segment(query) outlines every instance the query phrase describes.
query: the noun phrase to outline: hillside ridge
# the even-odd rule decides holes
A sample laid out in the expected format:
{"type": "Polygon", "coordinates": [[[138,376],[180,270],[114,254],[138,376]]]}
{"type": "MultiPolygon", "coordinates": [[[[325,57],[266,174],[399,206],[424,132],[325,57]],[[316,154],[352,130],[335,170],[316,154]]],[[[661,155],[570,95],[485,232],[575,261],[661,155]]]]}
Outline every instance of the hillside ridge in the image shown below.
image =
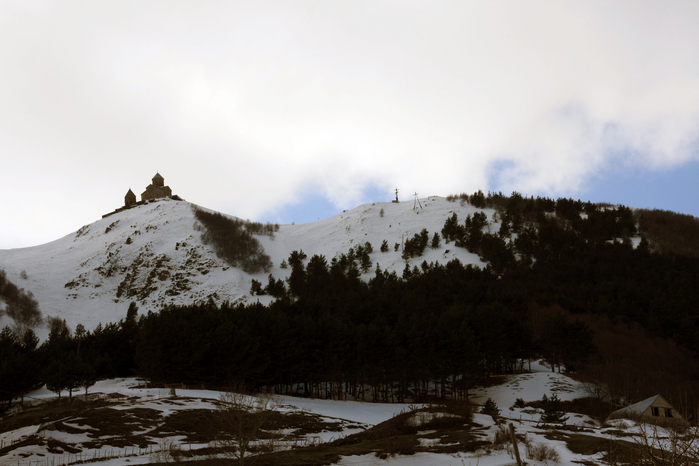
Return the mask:
{"type": "MultiPolygon", "coordinates": [[[[136,301],[143,312],[160,310],[163,306],[195,303],[212,299],[216,302],[246,302],[258,300],[265,305],[274,298],[267,296],[252,297],[249,292],[252,279],[265,280],[267,273],[248,274],[218,258],[210,245],[203,244],[191,202],[163,198],[119,212],[82,227],[75,232],[46,244],[20,249],[0,250],[0,268],[6,271],[8,280],[33,293],[44,315],[61,317],[72,329],[80,322],[88,329],[124,318],[130,301],[136,301]]],[[[420,200],[423,208],[413,209],[413,202],[394,203],[386,202],[365,204],[326,219],[304,224],[282,225],[273,235],[256,237],[274,264],[269,272],[277,279],[287,278],[289,271],[279,267],[293,250],[302,250],[310,257],[315,254],[323,255],[329,260],[359,244],[371,243],[374,251],[371,255],[373,265],[379,264],[383,270],[401,272],[406,264],[395,246],[425,228],[432,234],[440,231],[446,218],[456,212],[460,218],[481,210],[469,205],[449,202],[444,198],[432,196],[420,200]],[[379,247],[385,239],[389,245],[389,251],[381,254],[379,247]]],[[[455,259],[467,264],[485,265],[474,253],[442,243],[439,249],[428,249],[422,257],[413,260],[411,266],[424,261],[442,263],[455,259]]],[[[6,316],[0,319],[2,327],[9,322],[6,316]]],[[[373,269],[363,276],[367,281],[373,274],[373,269]]],[[[490,217],[495,210],[483,209],[490,217]]]]}

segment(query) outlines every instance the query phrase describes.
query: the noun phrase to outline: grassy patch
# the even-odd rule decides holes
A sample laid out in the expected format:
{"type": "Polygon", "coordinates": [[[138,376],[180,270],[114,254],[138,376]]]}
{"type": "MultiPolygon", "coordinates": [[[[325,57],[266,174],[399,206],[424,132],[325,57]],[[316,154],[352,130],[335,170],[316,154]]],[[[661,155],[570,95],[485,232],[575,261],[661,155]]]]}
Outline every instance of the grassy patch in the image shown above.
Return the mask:
{"type": "Polygon", "coordinates": [[[86,401],[81,398],[76,397],[71,400],[66,398],[57,399],[28,407],[23,411],[13,416],[0,420],[0,432],[6,432],[29,426],[53,422],[63,419],[75,416],[88,409],[93,409],[99,407],[107,406],[109,402],[100,399],[86,401]]]}
{"type": "MultiPolygon", "coordinates": [[[[110,436],[108,437],[127,436],[132,435],[134,431],[155,428],[162,419],[161,412],[152,409],[140,408],[134,408],[126,410],[120,410],[108,407],[91,410],[83,413],[80,417],[70,421],[73,424],[90,427],[95,430],[95,434],[101,437],[110,436]]],[[[89,430],[88,435],[92,436],[89,430]]]]}
{"type": "Polygon", "coordinates": [[[82,451],[81,449],[77,448],[55,439],[47,439],[47,447],[48,452],[56,454],[69,453],[73,453],[71,454],[77,453],[82,451]]]}
{"type": "Polygon", "coordinates": [[[552,440],[564,441],[567,447],[572,453],[589,456],[599,453],[603,453],[606,460],[613,460],[620,463],[632,463],[637,457],[637,452],[638,448],[636,444],[623,440],[613,440],[581,434],[570,434],[557,431],[549,432],[544,435],[547,439],[552,440]]]}
{"type": "Polygon", "coordinates": [[[321,416],[315,414],[303,412],[284,413],[274,412],[265,423],[265,430],[273,430],[294,429],[293,436],[302,436],[316,434],[322,432],[341,432],[345,429],[350,428],[360,428],[365,427],[359,424],[349,423],[345,421],[327,421],[321,416]]]}
{"type": "Polygon", "coordinates": [[[176,435],[185,436],[187,442],[194,443],[206,443],[215,438],[217,433],[213,419],[212,411],[207,409],[194,409],[175,412],[165,418],[162,424],[157,428],[149,433],[150,436],[159,437],[175,436],[176,435]]]}

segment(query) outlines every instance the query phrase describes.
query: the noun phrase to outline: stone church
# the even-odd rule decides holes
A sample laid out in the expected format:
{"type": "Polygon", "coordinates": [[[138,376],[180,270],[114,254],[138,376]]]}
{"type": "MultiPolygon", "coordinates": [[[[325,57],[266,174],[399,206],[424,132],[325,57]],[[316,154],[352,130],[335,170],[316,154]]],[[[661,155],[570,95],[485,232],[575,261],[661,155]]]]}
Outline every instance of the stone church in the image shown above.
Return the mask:
{"type": "MultiPolygon", "coordinates": [[[[155,173],[157,174],[152,178],[152,184],[148,185],[145,191],[141,195],[141,201],[166,197],[172,197],[172,191],[170,187],[164,185],[164,179],[159,173],[155,173]]],[[[129,193],[126,195],[129,196],[129,193]]]]}
{"type": "Polygon", "coordinates": [[[145,190],[141,195],[141,201],[138,202],[135,194],[130,188],[124,197],[124,206],[108,214],[103,215],[103,218],[112,215],[116,213],[143,203],[146,201],[156,199],[168,197],[177,200],[183,200],[178,196],[173,196],[171,188],[169,186],[165,186],[163,177],[157,172],[152,179],[152,183],[147,186],[145,190]]]}
{"type": "MultiPolygon", "coordinates": [[[[167,197],[172,197],[172,191],[170,187],[164,185],[164,178],[158,173],[152,178],[152,183],[146,187],[146,190],[141,195],[141,202],[148,200],[167,197]]],[[[131,207],[137,204],[136,196],[130,188],[125,196],[125,202],[124,207],[131,207]]]]}

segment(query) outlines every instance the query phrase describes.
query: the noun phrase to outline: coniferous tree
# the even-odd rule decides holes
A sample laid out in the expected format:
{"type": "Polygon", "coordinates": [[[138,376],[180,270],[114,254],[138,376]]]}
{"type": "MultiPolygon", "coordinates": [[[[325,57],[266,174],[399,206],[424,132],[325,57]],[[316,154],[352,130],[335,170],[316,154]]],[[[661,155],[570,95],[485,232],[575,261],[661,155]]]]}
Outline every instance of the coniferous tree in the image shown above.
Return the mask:
{"type": "Polygon", "coordinates": [[[7,402],[7,406],[1,405],[1,410],[11,407],[12,398],[19,396],[19,388],[16,384],[19,379],[19,362],[20,344],[17,337],[7,325],[0,333],[0,401],[7,402]]]}
{"type": "Polygon", "coordinates": [[[382,253],[388,252],[389,246],[387,240],[384,239],[380,247],[381,254],[382,253]]]}
{"type": "Polygon", "coordinates": [[[544,412],[541,417],[541,422],[546,423],[558,423],[563,424],[569,419],[562,410],[562,404],[555,393],[550,399],[545,393],[542,398],[542,401],[544,412]]]}
{"type": "Polygon", "coordinates": [[[490,398],[488,398],[485,403],[481,411],[482,414],[491,415],[489,416],[495,417],[499,416],[500,412],[500,410],[495,402],[490,398]]]}
{"type": "Polygon", "coordinates": [[[19,372],[16,379],[21,399],[21,403],[23,403],[25,394],[34,389],[39,385],[41,380],[40,375],[40,365],[39,356],[37,350],[39,339],[32,329],[26,329],[24,334],[21,338],[20,343],[20,352],[18,356],[18,362],[19,372]]]}
{"type": "Polygon", "coordinates": [[[268,294],[276,298],[281,298],[286,292],[285,282],[281,279],[275,280],[272,274],[269,274],[268,279],[268,283],[264,290],[268,294]]]}
{"type": "Polygon", "coordinates": [[[368,252],[365,249],[361,257],[361,269],[363,273],[366,273],[371,269],[372,265],[373,265],[368,252]]]}
{"type": "Polygon", "coordinates": [[[433,249],[437,249],[440,247],[440,243],[441,237],[440,239],[439,233],[435,232],[431,241],[430,246],[433,249]]]}
{"type": "Polygon", "coordinates": [[[480,190],[477,191],[477,192],[470,196],[469,201],[470,204],[477,208],[485,208],[486,206],[486,199],[484,193],[480,190]]]}
{"type": "Polygon", "coordinates": [[[313,255],[308,263],[307,270],[307,282],[306,284],[310,293],[314,294],[320,294],[327,289],[329,285],[330,275],[326,258],[321,255],[313,255]]]}
{"type": "Polygon", "coordinates": [[[254,296],[255,295],[263,295],[266,293],[265,292],[262,288],[262,283],[254,279],[252,279],[251,283],[250,294],[254,296]]]}
{"type": "Polygon", "coordinates": [[[303,262],[308,256],[302,251],[294,251],[290,254],[288,262],[291,268],[291,273],[287,280],[289,287],[289,292],[293,295],[297,297],[303,296],[305,291],[306,277],[306,271],[303,262]]]}
{"type": "Polygon", "coordinates": [[[72,341],[70,332],[64,320],[53,319],[48,339],[45,341],[41,348],[44,358],[42,379],[44,380],[48,389],[58,394],[59,399],[62,391],[77,388],[77,381],[72,379],[72,372],[74,360],[74,356],[71,351],[72,341]]]}
{"type": "Polygon", "coordinates": [[[451,217],[446,220],[441,232],[444,238],[446,243],[448,243],[451,241],[456,240],[459,235],[460,225],[459,227],[457,214],[454,212],[451,217]]]}

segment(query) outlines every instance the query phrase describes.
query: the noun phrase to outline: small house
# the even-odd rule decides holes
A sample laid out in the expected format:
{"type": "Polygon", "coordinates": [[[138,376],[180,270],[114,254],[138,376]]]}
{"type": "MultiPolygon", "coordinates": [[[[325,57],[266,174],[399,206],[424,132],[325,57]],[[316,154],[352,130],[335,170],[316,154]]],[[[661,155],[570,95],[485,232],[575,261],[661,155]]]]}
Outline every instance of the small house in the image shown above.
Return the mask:
{"type": "Polygon", "coordinates": [[[666,400],[659,394],[644,400],[613,412],[608,418],[608,420],[617,419],[627,419],[659,425],[678,424],[686,424],[686,422],[677,410],[666,400]]]}

